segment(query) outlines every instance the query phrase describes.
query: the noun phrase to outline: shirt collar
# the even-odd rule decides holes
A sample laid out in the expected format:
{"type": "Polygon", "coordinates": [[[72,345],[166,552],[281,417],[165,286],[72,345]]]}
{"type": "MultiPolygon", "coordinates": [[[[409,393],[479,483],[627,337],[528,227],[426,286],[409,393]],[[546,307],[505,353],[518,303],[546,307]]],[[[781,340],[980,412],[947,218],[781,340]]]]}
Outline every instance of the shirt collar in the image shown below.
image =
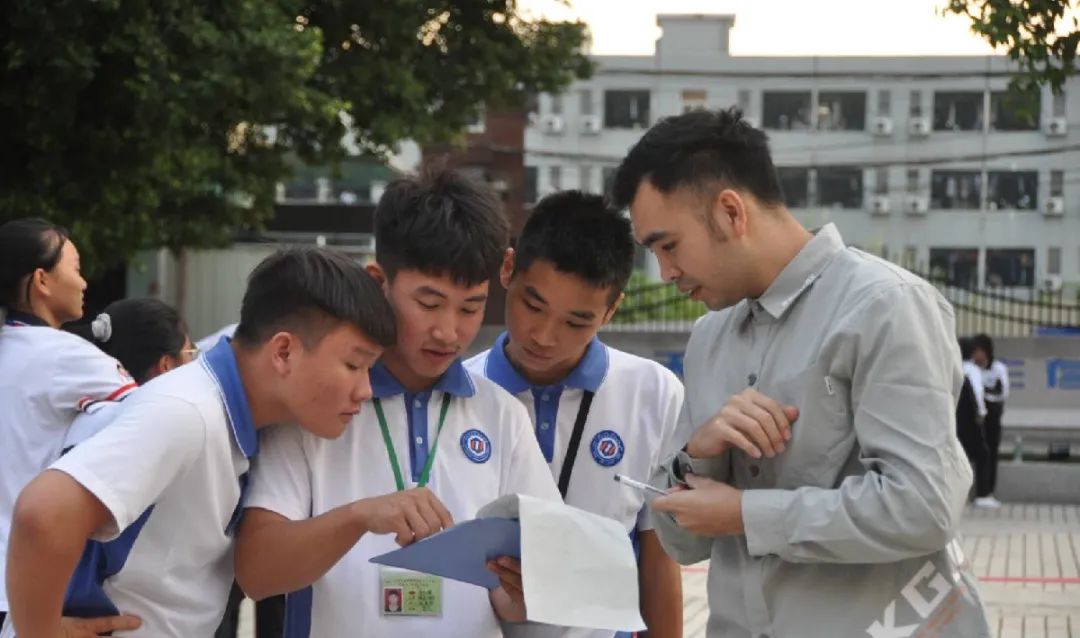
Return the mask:
{"type": "Polygon", "coordinates": [[[35,315],[16,311],[9,311],[4,319],[4,323],[9,326],[28,326],[49,327],[49,324],[35,315]]]}
{"type": "MultiPolygon", "coordinates": [[[[475,385],[459,357],[450,366],[431,389],[458,397],[471,397],[476,393],[475,385]]],[[[370,371],[370,381],[374,398],[382,399],[408,393],[404,387],[381,362],[377,362],[370,371]]]]}
{"type": "Polygon", "coordinates": [[[228,418],[235,441],[246,457],[251,459],[258,451],[258,438],[250,407],[231,344],[231,339],[223,337],[218,343],[200,357],[201,362],[217,386],[224,402],[228,418]]]}
{"type": "Polygon", "coordinates": [[[746,310],[756,312],[763,310],[774,319],[780,319],[803,293],[810,288],[834,257],[844,249],[843,241],[834,224],[830,223],[817,230],[811,239],[785,267],[762,296],[755,300],[745,300],[746,310]]]}
{"type": "MultiPolygon", "coordinates": [[[[560,384],[564,386],[594,392],[598,390],[607,374],[609,363],[607,347],[595,336],[588,346],[582,359],[560,384]]],[[[514,368],[504,350],[508,339],[508,333],[504,332],[498,338],[489,352],[485,369],[486,376],[512,394],[517,394],[534,387],[514,368]]]]}

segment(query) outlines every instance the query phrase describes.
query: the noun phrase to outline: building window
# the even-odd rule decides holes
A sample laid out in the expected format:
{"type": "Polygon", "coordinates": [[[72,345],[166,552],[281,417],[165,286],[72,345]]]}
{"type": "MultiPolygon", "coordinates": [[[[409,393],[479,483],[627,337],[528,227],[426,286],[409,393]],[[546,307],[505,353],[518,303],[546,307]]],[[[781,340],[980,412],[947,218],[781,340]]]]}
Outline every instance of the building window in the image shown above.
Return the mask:
{"type": "Polygon", "coordinates": [[[1052,104],[1052,111],[1053,117],[1066,117],[1066,96],[1064,91],[1061,92],[1053,95],[1052,104]]]}
{"type": "Polygon", "coordinates": [[[939,209],[961,209],[976,210],[981,208],[982,174],[978,171],[961,171],[933,170],[931,177],[931,207],[939,209]]]}
{"type": "Polygon", "coordinates": [[[979,131],[983,130],[984,115],[983,92],[934,92],[934,130],[941,131],[979,131]]]}
{"type": "Polygon", "coordinates": [[[801,167],[777,167],[777,173],[786,206],[790,208],[805,208],[809,206],[809,169],[801,167]]]}
{"type": "Polygon", "coordinates": [[[817,169],[817,191],[818,203],[825,207],[858,209],[863,207],[863,173],[861,169],[856,167],[822,167],[817,169]]]}
{"type": "Polygon", "coordinates": [[[685,113],[695,110],[704,110],[706,107],[706,91],[698,89],[686,89],[681,92],[682,106],[682,112],[685,113]]]}
{"type": "Polygon", "coordinates": [[[874,175],[874,193],[877,195],[887,195],[889,191],[888,182],[888,169],[884,167],[875,168],[874,175]]]}
{"type": "Polygon", "coordinates": [[[1049,189],[1051,197],[1060,197],[1064,195],[1064,171],[1060,170],[1052,170],[1050,173],[1050,185],[1049,189]]]}
{"type": "Polygon", "coordinates": [[[845,92],[833,91],[819,93],[817,125],[819,130],[826,131],[858,131],[865,130],[866,106],[866,92],[845,92]]]}
{"type": "Polygon", "coordinates": [[[752,99],[750,90],[740,89],[737,93],[737,103],[738,109],[742,112],[744,116],[751,116],[752,99]]]}
{"type": "Polygon", "coordinates": [[[988,176],[988,207],[992,210],[1035,210],[1037,202],[1038,175],[1037,171],[989,171],[988,176]]]}
{"type": "Polygon", "coordinates": [[[523,197],[525,203],[534,203],[538,198],[538,167],[534,166],[526,166],[525,169],[523,191],[524,189],[523,197]]]}
{"type": "Polygon", "coordinates": [[[605,127],[620,129],[648,128],[649,123],[650,91],[630,90],[610,90],[604,92],[605,110],[605,127]]]}
{"type": "Polygon", "coordinates": [[[562,190],[562,175],[561,166],[555,165],[549,166],[549,192],[559,191],[562,190]]]}
{"type": "Polygon", "coordinates": [[[1040,122],[1040,113],[1041,107],[1039,90],[1033,91],[997,91],[991,93],[991,128],[996,131],[1027,131],[1038,130],[1040,122]]]}
{"type": "Polygon", "coordinates": [[[986,285],[992,287],[1030,287],[1034,284],[1035,276],[1035,249],[986,249],[986,285]]]}
{"type": "Polygon", "coordinates": [[[891,114],[891,91],[882,89],[877,92],[877,115],[881,117],[889,117],[891,114]]]}
{"type": "Polygon", "coordinates": [[[776,92],[768,91],[763,93],[763,128],[781,130],[805,130],[811,128],[811,92],[776,92]]]}
{"type": "Polygon", "coordinates": [[[930,248],[930,276],[935,281],[942,281],[950,285],[967,289],[976,289],[978,280],[978,266],[979,250],[975,248],[930,248]]]}
{"type": "Polygon", "coordinates": [[[612,194],[614,180],[617,169],[617,166],[604,166],[602,169],[602,186],[604,196],[611,198],[612,194]]]}
{"type": "Polygon", "coordinates": [[[914,90],[910,92],[909,103],[909,115],[913,118],[918,118],[923,116],[922,96],[922,92],[918,90],[914,90]]]}
{"type": "Polygon", "coordinates": [[[906,245],[903,250],[902,262],[901,265],[907,269],[916,270],[918,269],[918,251],[917,247],[910,245],[906,245]]]}
{"type": "Polygon", "coordinates": [[[595,192],[593,184],[593,167],[590,165],[584,164],[579,166],[579,188],[584,192],[595,192]]]}
{"type": "Polygon", "coordinates": [[[1047,252],[1047,275],[1061,275],[1061,260],[1062,252],[1060,247],[1048,247],[1047,252]]]}
{"type": "Polygon", "coordinates": [[[591,115],[594,113],[593,92],[591,89],[583,89],[579,91],[579,98],[580,102],[579,107],[581,115],[591,115]]]}
{"type": "Polygon", "coordinates": [[[918,169],[908,169],[906,173],[906,191],[910,194],[917,194],[920,192],[919,175],[918,169]]]}
{"type": "Polygon", "coordinates": [[[556,115],[561,115],[563,111],[563,98],[561,94],[550,94],[550,113],[556,115]]]}

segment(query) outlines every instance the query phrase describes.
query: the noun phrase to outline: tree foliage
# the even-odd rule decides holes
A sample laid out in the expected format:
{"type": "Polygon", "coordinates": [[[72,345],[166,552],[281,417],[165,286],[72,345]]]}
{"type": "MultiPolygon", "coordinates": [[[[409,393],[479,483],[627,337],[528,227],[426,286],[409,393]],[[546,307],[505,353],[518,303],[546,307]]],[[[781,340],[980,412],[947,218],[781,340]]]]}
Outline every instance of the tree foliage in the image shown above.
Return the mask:
{"type": "Polygon", "coordinates": [[[216,245],[227,241],[237,229],[259,225],[272,211],[275,185],[289,174],[288,156],[315,162],[337,161],[346,153],[340,141],[347,132],[364,152],[384,153],[404,137],[431,142],[454,137],[485,103],[496,106],[518,103],[528,92],[557,90],[591,70],[582,48],[587,34],[582,24],[525,19],[513,0],[232,0],[225,2],[202,0],[7,0],[0,9],[0,167],[0,220],[30,215],[45,217],[70,226],[88,264],[104,267],[142,248],[216,245]]]}

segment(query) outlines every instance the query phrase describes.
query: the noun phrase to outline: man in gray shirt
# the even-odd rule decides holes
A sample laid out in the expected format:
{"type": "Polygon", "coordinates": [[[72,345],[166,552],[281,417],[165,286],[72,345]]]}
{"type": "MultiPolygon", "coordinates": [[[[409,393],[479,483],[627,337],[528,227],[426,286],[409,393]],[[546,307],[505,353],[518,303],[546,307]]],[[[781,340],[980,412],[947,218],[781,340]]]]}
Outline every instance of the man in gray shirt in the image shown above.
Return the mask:
{"type": "Polygon", "coordinates": [[[983,637],[989,635],[985,612],[955,535],[973,475],[955,435],[955,405],[963,377],[951,306],[931,285],[896,266],[845,245],[833,224],[811,234],[787,211],[765,137],[733,111],[699,111],[661,120],[632,148],[616,173],[615,202],[629,206],[638,240],[658,257],[663,277],[713,310],[694,325],[685,360],[686,399],[680,419],[678,446],[655,480],[673,492],[652,502],[655,528],[666,550],[684,565],[709,559],[709,638],[983,637]]]}

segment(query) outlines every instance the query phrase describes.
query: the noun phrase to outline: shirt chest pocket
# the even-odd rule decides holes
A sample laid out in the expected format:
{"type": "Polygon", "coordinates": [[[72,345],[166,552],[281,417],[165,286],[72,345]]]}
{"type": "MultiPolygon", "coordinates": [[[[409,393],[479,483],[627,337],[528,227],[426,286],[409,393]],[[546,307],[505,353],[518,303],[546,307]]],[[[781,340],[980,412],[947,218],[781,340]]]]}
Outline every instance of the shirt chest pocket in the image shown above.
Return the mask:
{"type": "Polygon", "coordinates": [[[850,406],[850,387],[847,381],[829,375],[822,365],[814,364],[803,371],[776,384],[771,396],[782,404],[795,406],[800,411],[792,427],[792,437],[785,451],[773,460],[777,488],[792,489],[804,486],[833,488],[856,443],[850,406]]]}

